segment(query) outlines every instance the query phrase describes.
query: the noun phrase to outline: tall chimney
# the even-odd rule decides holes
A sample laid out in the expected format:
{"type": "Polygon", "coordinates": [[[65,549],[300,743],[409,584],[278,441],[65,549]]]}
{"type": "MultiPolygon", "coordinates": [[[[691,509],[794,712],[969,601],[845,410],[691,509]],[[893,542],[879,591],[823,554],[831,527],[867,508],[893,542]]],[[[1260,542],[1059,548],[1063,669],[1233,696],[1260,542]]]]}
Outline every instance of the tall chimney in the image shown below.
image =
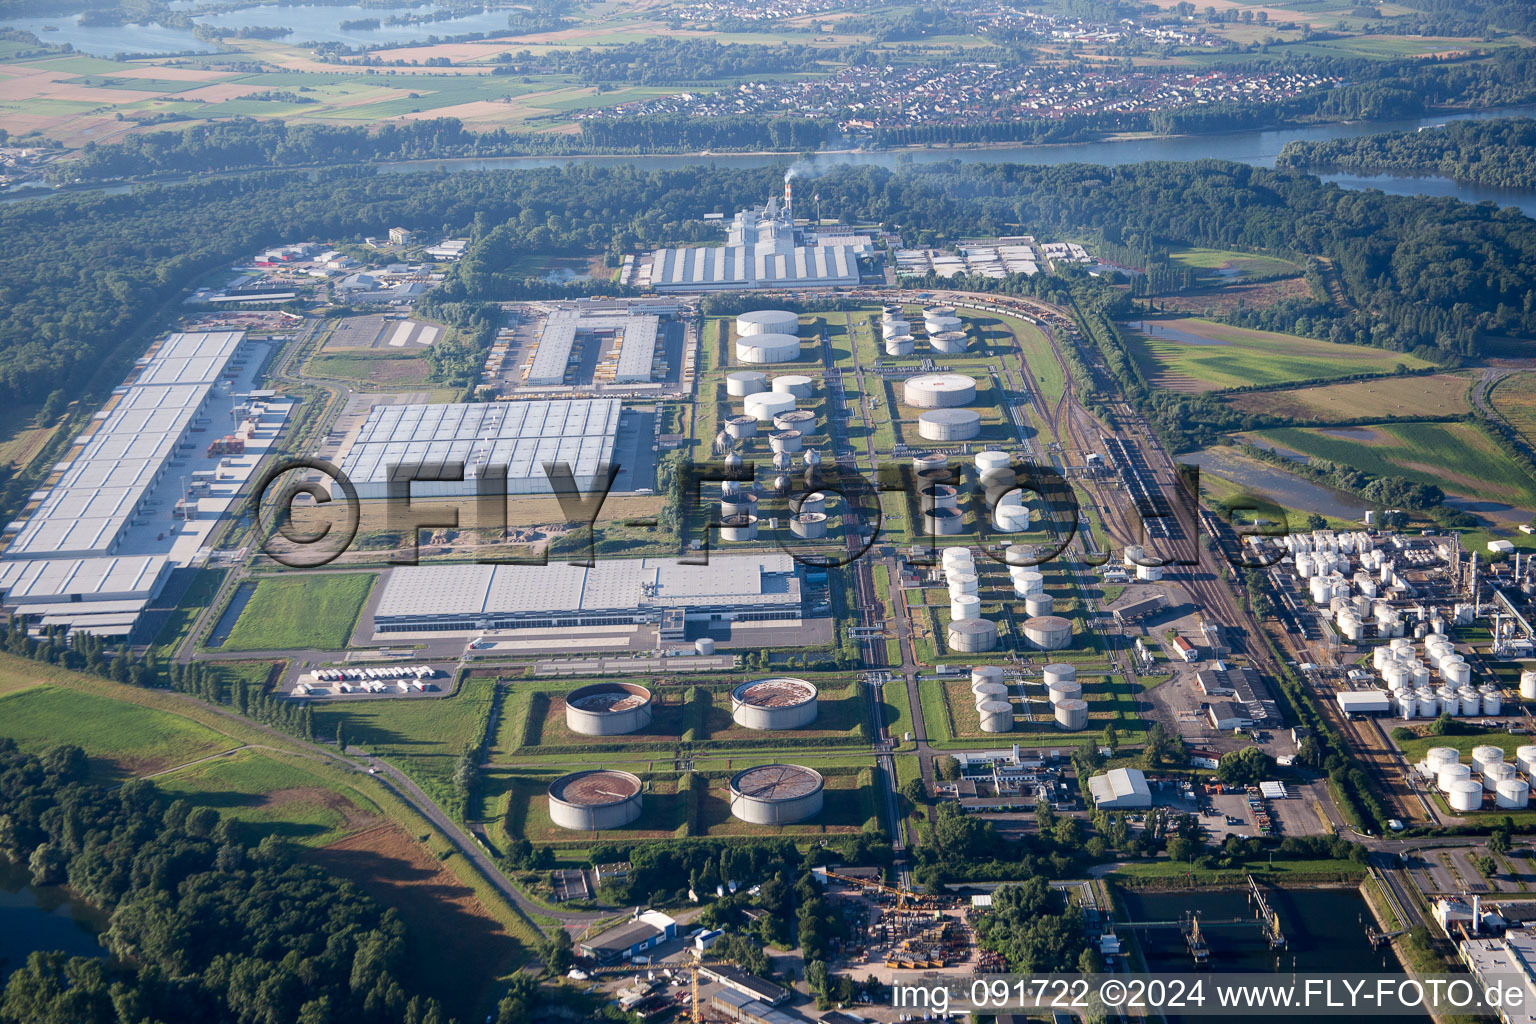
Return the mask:
{"type": "Polygon", "coordinates": [[[786,174],[784,185],[784,210],[786,218],[792,221],[794,216],[792,202],[792,177],[786,174]]]}
{"type": "Polygon", "coordinates": [[[1480,926],[1480,895],[1474,894],[1472,905],[1472,918],[1471,925],[1473,936],[1479,934],[1480,926]]]}

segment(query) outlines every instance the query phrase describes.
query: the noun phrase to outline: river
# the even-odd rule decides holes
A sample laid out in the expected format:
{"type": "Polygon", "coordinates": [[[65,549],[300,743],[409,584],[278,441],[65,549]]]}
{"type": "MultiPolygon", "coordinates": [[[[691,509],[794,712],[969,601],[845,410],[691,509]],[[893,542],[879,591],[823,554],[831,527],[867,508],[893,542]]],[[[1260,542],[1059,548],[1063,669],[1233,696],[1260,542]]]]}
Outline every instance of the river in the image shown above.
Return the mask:
{"type": "Polygon", "coordinates": [[[100,911],[75,897],[67,890],[56,886],[33,887],[29,883],[29,873],[23,866],[0,859],[0,982],[17,968],[21,967],[32,952],[58,950],[77,956],[97,957],[106,955],[95,938],[106,924],[100,911]]]}

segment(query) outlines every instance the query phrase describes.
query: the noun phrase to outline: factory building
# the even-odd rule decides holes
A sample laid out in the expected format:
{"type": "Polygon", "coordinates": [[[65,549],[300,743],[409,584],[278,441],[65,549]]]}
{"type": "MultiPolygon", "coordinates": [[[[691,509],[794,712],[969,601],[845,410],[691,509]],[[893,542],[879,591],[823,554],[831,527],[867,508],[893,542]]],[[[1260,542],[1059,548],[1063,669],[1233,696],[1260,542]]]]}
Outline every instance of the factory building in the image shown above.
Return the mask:
{"type": "Polygon", "coordinates": [[[783,209],[773,197],[760,209],[739,211],[732,219],[724,246],[663,248],[652,252],[648,263],[640,266],[638,283],[662,293],[743,290],[766,288],[826,288],[855,285],[860,281],[859,246],[834,239],[824,242],[814,237],[807,239],[794,223],[791,189],[787,182],[783,209]]]}
{"type": "Polygon", "coordinates": [[[657,558],[602,560],[591,566],[458,565],[400,566],[390,573],[373,617],[377,634],[497,630],[524,628],[549,630],[591,626],[618,626],[661,622],[665,613],[718,622],[758,620],[799,620],[802,616],[802,590],[794,559],[784,553],[734,556],[714,555],[702,565],[657,558]]]}
{"type": "Polygon", "coordinates": [[[636,911],[630,920],[579,943],[578,950],[584,956],[605,964],[632,959],[678,935],[678,923],[666,914],[652,910],[636,911]]]}
{"type": "Polygon", "coordinates": [[[612,462],[621,408],[618,398],[597,398],[544,401],[375,406],[340,461],[362,500],[389,497],[391,480],[407,481],[414,476],[430,476],[436,467],[454,463],[463,464],[463,481],[419,481],[409,484],[411,495],[420,498],[474,497],[483,477],[506,472],[505,488],[498,482],[492,491],[508,494],[546,494],[554,491],[543,466],[547,463],[568,464],[578,489],[586,494],[596,486],[604,466],[612,462]]]}
{"type": "Polygon", "coordinates": [[[620,308],[573,304],[556,308],[548,313],[525,380],[529,386],[559,386],[565,382],[577,342],[618,347],[613,379],[615,383],[642,383],[651,381],[658,333],[659,317],[652,313],[620,308]]]}
{"type": "Polygon", "coordinates": [[[1132,768],[1118,768],[1089,778],[1089,787],[1096,809],[1125,809],[1146,808],[1151,806],[1151,793],[1142,771],[1132,768]]]}

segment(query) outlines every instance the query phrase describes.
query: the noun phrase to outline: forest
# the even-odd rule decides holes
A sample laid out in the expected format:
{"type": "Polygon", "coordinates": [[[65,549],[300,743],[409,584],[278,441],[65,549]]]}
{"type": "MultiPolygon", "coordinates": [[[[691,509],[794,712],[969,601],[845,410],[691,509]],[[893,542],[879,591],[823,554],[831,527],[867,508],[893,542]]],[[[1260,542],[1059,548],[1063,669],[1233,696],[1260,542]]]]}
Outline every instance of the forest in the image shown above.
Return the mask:
{"type": "Polygon", "coordinates": [[[1356,138],[1287,143],[1278,158],[1277,165],[1311,172],[1392,173],[1434,174],[1462,182],[1513,188],[1536,187],[1536,120],[1510,118],[1506,119],[1452,121],[1431,130],[1384,133],[1356,138]]]}
{"type": "Polygon", "coordinates": [[[408,948],[404,925],[395,911],[382,907],[351,883],[294,861],[285,844],[269,836],[253,847],[243,840],[239,826],[209,808],[194,808],[184,800],[168,801],[149,781],[131,780],[116,789],[89,780],[86,755],[78,747],[58,746],[40,756],[22,754],[9,738],[0,743],[0,854],[27,867],[34,885],[64,884],[110,915],[102,940],[112,960],[37,951],[11,975],[0,998],[0,1022],[7,1024],[140,1024],[163,1021],[227,1021],[245,1024],[447,1024],[436,1001],[407,991],[397,976],[408,948]]]}

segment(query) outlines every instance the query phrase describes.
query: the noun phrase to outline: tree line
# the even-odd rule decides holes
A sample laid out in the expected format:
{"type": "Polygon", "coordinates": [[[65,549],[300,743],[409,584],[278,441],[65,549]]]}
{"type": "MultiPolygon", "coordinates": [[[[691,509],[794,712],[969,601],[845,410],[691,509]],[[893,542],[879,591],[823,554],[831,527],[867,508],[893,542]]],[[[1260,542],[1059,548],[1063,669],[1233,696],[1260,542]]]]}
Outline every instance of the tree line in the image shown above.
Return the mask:
{"type": "Polygon", "coordinates": [[[1440,175],[1457,181],[1512,188],[1536,187],[1536,123],[1526,119],[1457,120],[1430,130],[1385,133],[1350,139],[1287,143],[1277,160],[1277,165],[1314,172],[1344,171],[1354,173],[1407,173],[1440,175]]]}

